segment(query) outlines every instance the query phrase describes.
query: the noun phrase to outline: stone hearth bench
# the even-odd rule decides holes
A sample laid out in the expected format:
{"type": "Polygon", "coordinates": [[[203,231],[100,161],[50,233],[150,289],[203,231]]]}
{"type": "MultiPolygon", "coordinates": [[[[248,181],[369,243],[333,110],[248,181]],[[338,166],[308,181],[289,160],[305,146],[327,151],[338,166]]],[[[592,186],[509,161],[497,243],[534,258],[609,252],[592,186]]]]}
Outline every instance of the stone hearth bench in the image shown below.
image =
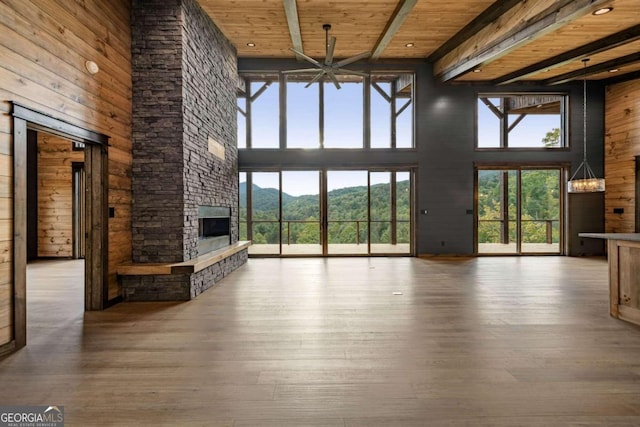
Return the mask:
{"type": "Polygon", "coordinates": [[[251,245],[251,241],[239,241],[231,245],[202,255],[187,261],[176,263],[128,263],[119,265],[116,270],[123,287],[125,300],[132,301],[165,301],[188,300],[198,295],[245,262],[247,258],[247,249],[251,245]]]}

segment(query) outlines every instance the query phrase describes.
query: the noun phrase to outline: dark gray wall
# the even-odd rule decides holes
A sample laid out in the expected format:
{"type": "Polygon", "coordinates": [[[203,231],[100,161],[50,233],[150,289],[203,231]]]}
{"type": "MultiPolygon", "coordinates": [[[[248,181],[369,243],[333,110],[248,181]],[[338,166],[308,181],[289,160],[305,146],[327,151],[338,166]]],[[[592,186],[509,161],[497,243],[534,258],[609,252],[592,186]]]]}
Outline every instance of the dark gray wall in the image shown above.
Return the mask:
{"type": "MultiPolygon", "coordinates": [[[[466,255],[474,253],[474,162],[492,163],[571,163],[571,172],[582,162],[582,82],[560,86],[548,87],[525,84],[498,87],[474,85],[445,85],[435,82],[430,64],[412,62],[393,63],[386,62],[376,67],[399,70],[414,70],[416,74],[416,150],[396,152],[356,152],[333,150],[321,153],[298,150],[239,150],[239,165],[241,169],[281,167],[363,166],[369,165],[402,166],[413,163],[417,168],[417,193],[415,209],[417,217],[417,254],[447,254],[466,255]],[[475,130],[476,98],[478,93],[495,92],[537,92],[569,92],[569,123],[570,149],[527,151],[479,151],[475,149],[475,130]]],[[[568,228],[568,253],[572,255],[602,253],[601,242],[577,238],[577,232],[600,231],[604,228],[603,216],[604,206],[602,198],[572,194],[568,199],[566,215],[571,223],[568,228]]],[[[595,172],[601,176],[603,172],[603,155],[604,91],[601,85],[590,83],[588,105],[589,122],[588,141],[589,161],[595,172]]],[[[245,72],[294,68],[296,63],[272,60],[239,60],[239,70],[245,72]]]]}

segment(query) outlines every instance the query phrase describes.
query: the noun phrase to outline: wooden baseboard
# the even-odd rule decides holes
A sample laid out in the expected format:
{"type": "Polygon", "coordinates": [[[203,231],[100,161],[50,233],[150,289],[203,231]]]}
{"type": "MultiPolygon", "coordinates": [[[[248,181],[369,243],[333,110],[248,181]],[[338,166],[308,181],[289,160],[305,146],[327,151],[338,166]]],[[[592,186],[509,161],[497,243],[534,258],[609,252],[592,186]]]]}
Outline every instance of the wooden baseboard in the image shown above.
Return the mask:
{"type": "Polygon", "coordinates": [[[16,346],[15,341],[12,341],[8,343],[0,346],[0,358],[7,356],[12,353],[16,351],[16,346]]]}

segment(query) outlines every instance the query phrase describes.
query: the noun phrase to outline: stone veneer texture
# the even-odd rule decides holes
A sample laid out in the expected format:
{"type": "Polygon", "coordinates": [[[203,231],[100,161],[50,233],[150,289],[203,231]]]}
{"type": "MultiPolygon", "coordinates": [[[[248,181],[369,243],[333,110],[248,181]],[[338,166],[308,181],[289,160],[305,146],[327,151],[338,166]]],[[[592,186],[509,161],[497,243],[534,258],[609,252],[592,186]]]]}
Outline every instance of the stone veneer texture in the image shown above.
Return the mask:
{"type": "Polygon", "coordinates": [[[236,93],[238,77],[236,51],[194,0],[183,0],[184,27],[183,48],[183,110],[184,114],[183,137],[185,231],[184,236],[184,260],[197,256],[198,236],[198,207],[202,205],[231,207],[231,243],[238,241],[238,208],[237,129],[237,102],[236,93]],[[208,138],[223,146],[225,155],[224,161],[208,152],[208,138]]]}
{"type": "Polygon", "coordinates": [[[146,276],[123,276],[122,282],[125,293],[124,297],[128,301],[185,301],[196,297],[203,292],[212,287],[223,278],[239,267],[246,263],[248,255],[245,249],[206,269],[191,275],[168,275],[146,276]]]}
{"type": "MultiPolygon", "coordinates": [[[[132,217],[133,239],[133,263],[172,263],[186,261],[197,256],[198,230],[198,206],[203,205],[231,207],[231,243],[238,241],[238,179],[236,138],[237,132],[236,113],[237,61],[235,49],[201,8],[195,0],[132,0],[133,139],[133,208],[132,217]],[[224,148],[224,160],[208,151],[209,138],[224,148]]],[[[145,293],[133,281],[161,284],[171,293],[183,300],[184,292],[176,283],[188,284],[191,298],[210,286],[203,278],[219,279],[218,270],[227,270],[244,256],[237,256],[234,262],[223,262],[191,277],[180,276],[125,278],[122,284],[133,286],[137,295],[145,293]]]]}
{"type": "Polygon", "coordinates": [[[232,243],[238,240],[238,182],[236,136],[237,132],[236,113],[237,62],[235,49],[222,34],[194,0],[134,0],[133,5],[133,154],[133,262],[179,262],[191,259],[197,255],[197,210],[199,205],[230,207],[232,212],[232,243]],[[208,151],[208,138],[213,139],[225,148],[224,161],[208,151]]]}
{"type": "Polygon", "coordinates": [[[133,202],[132,221],[134,262],[183,262],[184,206],[184,181],[182,67],[182,14],[179,0],[134,0],[132,6],[133,151],[132,180],[133,202]]]}

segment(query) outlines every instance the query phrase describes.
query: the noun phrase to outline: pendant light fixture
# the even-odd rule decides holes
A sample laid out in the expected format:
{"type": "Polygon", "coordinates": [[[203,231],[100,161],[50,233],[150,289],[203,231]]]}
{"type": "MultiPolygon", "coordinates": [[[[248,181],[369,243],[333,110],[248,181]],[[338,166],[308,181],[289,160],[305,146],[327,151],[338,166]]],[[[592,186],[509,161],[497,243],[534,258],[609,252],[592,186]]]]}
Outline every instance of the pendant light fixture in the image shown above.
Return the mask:
{"type": "Polygon", "coordinates": [[[583,160],[568,182],[568,193],[586,193],[601,192],[605,191],[605,180],[601,178],[596,177],[587,160],[587,106],[586,69],[589,58],[582,59],[585,71],[583,79],[583,160]],[[583,171],[582,176],[578,176],[581,170],[583,171]]]}

